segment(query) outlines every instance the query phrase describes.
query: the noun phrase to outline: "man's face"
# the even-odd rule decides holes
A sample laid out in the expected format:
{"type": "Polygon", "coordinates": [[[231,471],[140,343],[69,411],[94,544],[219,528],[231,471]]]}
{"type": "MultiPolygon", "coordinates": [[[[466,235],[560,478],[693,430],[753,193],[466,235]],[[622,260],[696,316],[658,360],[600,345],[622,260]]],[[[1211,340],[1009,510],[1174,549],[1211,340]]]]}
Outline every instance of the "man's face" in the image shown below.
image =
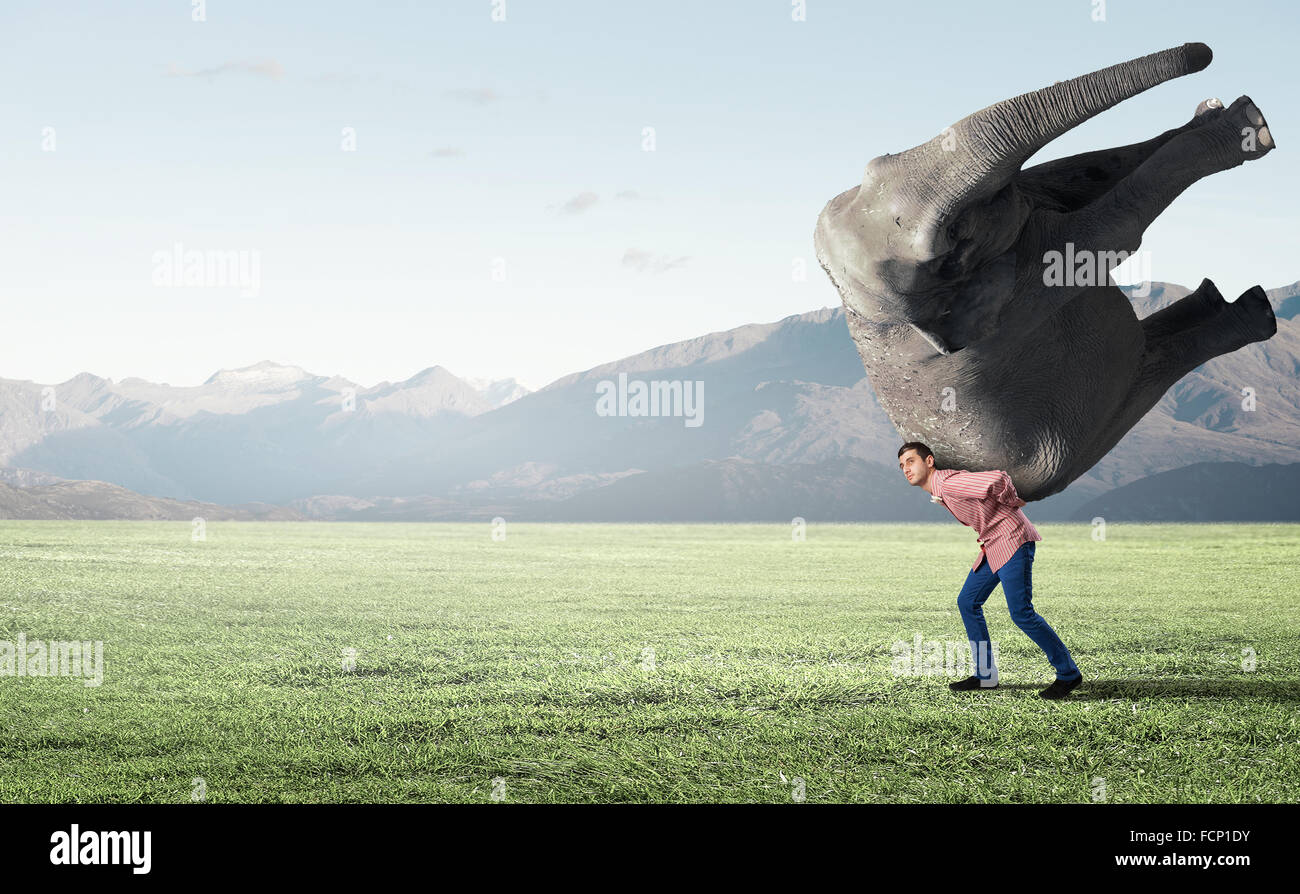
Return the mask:
{"type": "Polygon", "coordinates": [[[915,449],[908,449],[899,459],[899,466],[909,483],[914,486],[924,486],[927,481],[933,466],[933,460],[931,456],[923,460],[915,449]]]}

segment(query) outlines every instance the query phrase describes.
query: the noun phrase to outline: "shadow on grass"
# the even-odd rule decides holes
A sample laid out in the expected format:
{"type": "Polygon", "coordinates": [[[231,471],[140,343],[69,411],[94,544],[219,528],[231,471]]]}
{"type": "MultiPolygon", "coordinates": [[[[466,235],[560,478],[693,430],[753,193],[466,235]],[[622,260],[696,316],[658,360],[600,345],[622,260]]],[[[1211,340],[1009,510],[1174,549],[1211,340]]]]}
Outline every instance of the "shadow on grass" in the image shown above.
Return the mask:
{"type": "MultiPolygon", "coordinates": [[[[1166,680],[1085,680],[1065,701],[1154,698],[1266,699],[1300,703],[1300,680],[1254,680],[1193,678],[1166,680]]],[[[1011,690],[1042,691],[1046,684],[1001,684],[996,691],[1011,690]]]]}

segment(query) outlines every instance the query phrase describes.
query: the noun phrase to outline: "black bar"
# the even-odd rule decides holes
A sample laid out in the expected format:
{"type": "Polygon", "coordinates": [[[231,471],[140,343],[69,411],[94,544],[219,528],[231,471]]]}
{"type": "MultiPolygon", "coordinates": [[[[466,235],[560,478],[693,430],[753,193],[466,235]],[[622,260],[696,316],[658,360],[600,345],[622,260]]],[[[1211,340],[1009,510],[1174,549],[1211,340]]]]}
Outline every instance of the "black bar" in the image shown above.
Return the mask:
{"type": "Polygon", "coordinates": [[[977,864],[989,871],[1050,872],[1056,877],[1126,876],[1160,880],[1198,871],[1215,880],[1232,880],[1262,868],[1276,872],[1289,865],[1291,830],[1300,815],[1293,805],[561,805],[484,804],[477,805],[0,805],[0,836],[7,882],[33,874],[49,877],[112,877],[118,881],[306,880],[379,882],[389,872],[420,876],[452,870],[482,873],[483,883],[516,876],[580,880],[601,864],[611,864],[607,882],[679,883],[687,863],[724,878],[777,866],[818,875],[828,868],[846,870],[868,883],[882,871],[911,873],[920,885],[977,864]],[[127,853],[118,865],[54,865],[52,837],[71,833],[74,823],[82,840],[87,832],[149,831],[149,873],[135,873],[127,853]],[[1189,858],[1246,858],[1246,865],[1190,865],[1189,858]],[[1118,865],[1118,858],[1152,856],[1156,865],[1118,865]]]}

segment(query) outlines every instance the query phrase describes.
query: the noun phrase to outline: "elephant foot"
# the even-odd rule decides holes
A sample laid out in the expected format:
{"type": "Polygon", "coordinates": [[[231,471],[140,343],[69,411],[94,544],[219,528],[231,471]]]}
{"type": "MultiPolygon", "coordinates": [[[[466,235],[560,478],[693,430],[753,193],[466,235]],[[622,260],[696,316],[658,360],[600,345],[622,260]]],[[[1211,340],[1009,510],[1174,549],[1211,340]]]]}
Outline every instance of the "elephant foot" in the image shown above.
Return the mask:
{"type": "Polygon", "coordinates": [[[1226,305],[1222,315],[1225,321],[1244,344],[1265,340],[1273,336],[1277,330],[1276,317],[1266,293],[1260,285],[1256,285],[1238,297],[1236,301],[1226,305]]]}
{"type": "Polygon", "coordinates": [[[1257,285],[1246,291],[1234,302],[1225,302],[1212,282],[1206,279],[1196,291],[1161,311],[1141,321],[1146,339],[1145,371],[1141,378],[1161,380],[1160,393],[1188,372],[1210,359],[1239,349],[1249,344],[1270,338],[1277,330],[1276,318],[1264,290],[1257,285]]]}
{"type": "Polygon", "coordinates": [[[1193,292],[1141,320],[1148,346],[1160,342],[1164,337],[1201,324],[1217,316],[1228,304],[1212,281],[1206,277],[1193,292]]]}
{"type": "Polygon", "coordinates": [[[1200,160],[1194,167],[1198,176],[1203,176],[1232,168],[1244,162],[1261,158],[1275,147],[1275,142],[1263,114],[1248,96],[1243,95],[1226,108],[1218,98],[1207,98],[1197,106],[1194,117],[1182,130],[1181,138],[1186,154],[1200,160]]]}
{"type": "Polygon", "coordinates": [[[1261,286],[1257,285],[1246,291],[1233,302],[1226,301],[1212,281],[1206,278],[1198,289],[1183,300],[1192,300],[1192,312],[1183,325],[1208,325],[1212,331],[1218,331],[1230,350],[1272,337],[1277,331],[1276,318],[1270,302],[1261,286]]]}
{"type": "Polygon", "coordinates": [[[1179,134],[1209,126],[1220,122],[1227,111],[1222,101],[1217,97],[1210,97],[1200,102],[1195,108],[1193,118],[1183,126],[1167,132],[1162,135],[1161,145],[1179,134]]]}
{"type": "Polygon", "coordinates": [[[1194,366],[1212,357],[1270,337],[1276,333],[1277,323],[1270,303],[1262,288],[1258,285],[1247,291],[1234,302],[1226,301],[1213,282],[1207,278],[1192,293],[1141,320],[1148,349],[1159,349],[1168,339],[1178,339],[1180,351],[1190,346],[1187,335],[1193,331],[1198,333],[1197,344],[1202,346],[1202,354],[1194,366]]]}
{"type": "Polygon", "coordinates": [[[1205,277],[1199,287],[1175,305],[1187,302],[1188,319],[1193,322],[1201,322],[1208,318],[1216,315],[1229,305],[1212,280],[1205,277]]]}
{"type": "Polygon", "coordinates": [[[1211,113],[1211,117],[1215,117],[1211,110],[1218,110],[1223,108],[1223,102],[1215,96],[1204,100],[1197,106],[1194,115],[1195,118],[1201,118],[1208,113],[1211,113]]]}
{"type": "Polygon", "coordinates": [[[1274,148],[1275,143],[1263,114],[1248,96],[1242,95],[1226,111],[1221,119],[1226,127],[1230,129],[1238,143],[1238,150],[1243,161],[1258,159],[1274,148]]]}

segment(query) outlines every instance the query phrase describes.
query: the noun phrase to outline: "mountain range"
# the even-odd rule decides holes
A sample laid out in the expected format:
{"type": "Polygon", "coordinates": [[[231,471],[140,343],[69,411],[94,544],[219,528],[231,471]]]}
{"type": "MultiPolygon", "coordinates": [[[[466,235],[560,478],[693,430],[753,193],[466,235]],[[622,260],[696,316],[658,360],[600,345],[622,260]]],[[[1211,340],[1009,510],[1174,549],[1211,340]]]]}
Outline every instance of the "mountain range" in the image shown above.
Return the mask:
{"type": "MultiPolygon", "coordinates": [[[[413,520],[504,517],[543,520],[895,520],[933,519],[932,508],[897,475],[895,455],[901,439],[875,399],[839,308],[824,308],[764,324],[753,324],[664,346],[562,378],[533,393],[513,380],[467,381],[436,365],[400,382],[367,386],[273,362],[217,372],[199,386],[174,386],[130,378],[115,382],[86,373],[54,385],[0,378],[0,512],[0,517],[93,517],[49,491],[76,480],[98,482],[139,496],[135,503],[110,490],[90,500],[95,484],[79,485],[84,503],[118,508],[122,517],[182,517],[200,503],[253,517],[413,520]],[[636,384],[657,382],[697,395],[696,415],[620,415],[635,403],[636,384]],[[621,400],[601,406],[599,397],[617,391],[621,400]]],[[[1195,466],[1208,501],[1220,479],[1229,505],[1248,474],[1241,469],[1300,462],[1300,282],[1268,293],[1280,321],[1275,337],[1210,361],[1183,378],[1104,459],[1065,491],[1033,505],[1034,519],[1067,519],[1087,511],[1113,518],[1153,504],[1178,517],[1203,511],[1154,500],[1195,466]]],[[[1183,286],[1152,282],[1144,295],[1128,290],[1140,318],[1189,293],[1183,286]]]]}

